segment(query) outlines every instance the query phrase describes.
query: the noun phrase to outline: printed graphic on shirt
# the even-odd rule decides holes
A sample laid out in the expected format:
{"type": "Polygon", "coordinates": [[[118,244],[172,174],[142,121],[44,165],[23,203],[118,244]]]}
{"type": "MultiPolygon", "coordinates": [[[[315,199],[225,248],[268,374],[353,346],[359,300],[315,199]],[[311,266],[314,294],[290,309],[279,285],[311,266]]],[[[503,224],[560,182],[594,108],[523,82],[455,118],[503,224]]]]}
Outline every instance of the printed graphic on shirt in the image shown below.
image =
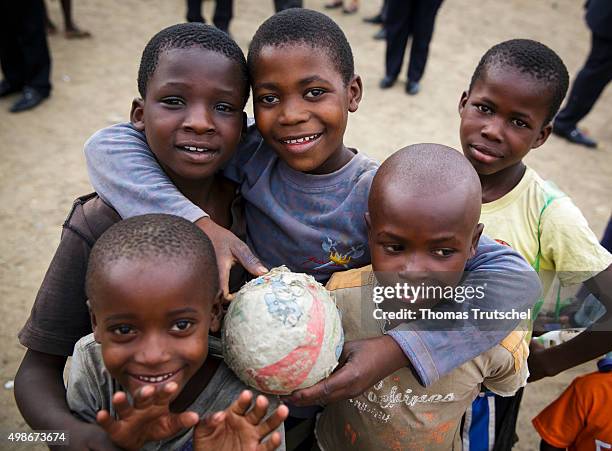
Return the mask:
{"type": "Polygon", "coordinates": [[[364,255],[365,244],[360,244],[353,246],[349,246],[333,239],[328,236],[323,240],[321,247],[326,254],[323,260],[310,255],[302,264],[303,267],[315,270],[319,270],[324,268],[345,269],[349,269],[349,264],[354,260],[358,259],[364,255]],[[313,264],[317,266],[312,267],[313,264]]]}

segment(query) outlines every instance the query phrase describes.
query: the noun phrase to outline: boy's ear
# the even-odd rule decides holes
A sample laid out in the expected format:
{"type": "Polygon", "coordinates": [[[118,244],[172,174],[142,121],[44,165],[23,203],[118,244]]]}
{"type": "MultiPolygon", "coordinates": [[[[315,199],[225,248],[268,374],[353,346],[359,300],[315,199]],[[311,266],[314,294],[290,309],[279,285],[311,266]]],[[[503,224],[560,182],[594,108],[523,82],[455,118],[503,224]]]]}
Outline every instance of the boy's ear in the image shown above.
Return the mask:
{"type": "Polygon", "coordinates": [[[532,149],[538,148],[539,147],[544,144],[550,135],[552,130],[552,123],[549,123],[541,129],[538,137],[532,147],[532,149]]]}
{"type": "Polygon", "coordinates": [[[464,90],[460,98],[460,100],[458,106],[458,111],[460,115],[461,115],[467,103],[468,96],[468,92],[464,90]]]}
{"type": "Polygon", "coordinates": [[[130,114],[130,121],[135,128],[140,131],[143,132],[145,128],[144,119],[144,100],[140,98],[133,98],[130,114]]]}
{"type": "Polygon", "coordinates": [[[360,102],[362,97],[363,91],[363,86],[362,81],[359,75],[354,75],[348,86],[349,105],[348,110],[352,113],[357,111],[360,102]]]}
{"type": "Polygon", "coordinates": [[[213,301],[213,304],[211,310],[211,319],[209,328],[210,332],[218,332],[221,327],[222,318],[223,314],[222,301],[222,294],[223,294],[221,290],[219,290],[213,301]]]}
{"type": "Polygon", "coordinates": [[[470,251],[470,258],[474,257],[476,253],[480,237],[481,237],[484,228],[484,224],[480,223],[478,223],[475,229],[472,237],[472,241],[470,251]]]}
{"type": "Polygon", "coordinates": [[[96,342],[100,343],[100,338],[99,336],[100,332],[98,329],[97,324],[97,320],[94,312],[91,306],[91,303],[88,299],[86,302],[89,312],[92,330],[94,334],[94,338],[96,342]]]}

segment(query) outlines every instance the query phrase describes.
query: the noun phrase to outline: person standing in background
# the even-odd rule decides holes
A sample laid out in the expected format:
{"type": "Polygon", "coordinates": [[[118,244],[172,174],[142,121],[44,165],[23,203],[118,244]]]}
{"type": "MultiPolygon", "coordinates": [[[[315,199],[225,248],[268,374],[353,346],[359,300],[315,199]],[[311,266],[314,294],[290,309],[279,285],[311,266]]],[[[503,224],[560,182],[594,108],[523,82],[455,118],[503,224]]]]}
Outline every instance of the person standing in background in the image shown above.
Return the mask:
{"type": "Polygon", "coordinates": [[[299,7],[299,8],[303,7],[303,1],[301,0],[274,0],[275,12],[279,12],[286,9],[299,7]]]}
{"type": "Polygon", "coordinates": [[[22,92],[22,97],[15,102],[9,110],[14,113],[28,110],[37,106],[50,95],[51,87],[50,79],[51,63],[45,29],[45,7],[42,0],[28,0],[10,1],[0,1],[0,64],[2,68],[3,78],[0,82],[0,97],[4,97],[13,93],[22,92]]]}
{"type": "Polygon", "coordinates": [[[612,0],[589,0],[586,4],[586,22],[591,31],[591,50],[584,65],[577,75],[570,92],[567,103],[554,120],[553,133],[573,143],[583,145],[590,148],[597,148],[597,142],[582,132],[577,126],[578,122],[584,118],[590,111],[606,86],[612,78],[612,0]]]}
{"type": "MultiPolygon", "coordinates": [[[[91,34],[89,31],[78,28],[74,22],[72,15],[72,0],[61,0],[61,6],[65,30],[64,34],[67,39],[75,39],[90,38],[91,34]]],[[[46,29],[49,34],[53,34],[57,33],[57,26],[51,21],[44,2],[43,0],[43,4],[45,7],[45,13],[46,17],[45,21],[46,25],[46,29]]]]}
{"type": "Polygon", "coordinates": [[[388,0],[385,27],[387,44],[385,59],[385,76],[379,83],[380,89],[387,89],[393,86],[400,72],[409,36],[412,35],[412,40],[407,82],[405,90],[409,95],[416,95],[420,89],[419,82],[423,75],[428,55],[429,46],[433,33],[436,14],[443,0],[388,0]]]}
{"type": "MultiPolygon", "coordinates": [[[[215,10],[213,18],[213,24],[219,29],[229,34],[229,25],[233,15],[233,0],[216,0],[215,5],[215,10]]],[[[206,21],[202,14],[201,7],[202,0],[187,0],[187,22],[199,22],[206,23],[206,21]]]]}

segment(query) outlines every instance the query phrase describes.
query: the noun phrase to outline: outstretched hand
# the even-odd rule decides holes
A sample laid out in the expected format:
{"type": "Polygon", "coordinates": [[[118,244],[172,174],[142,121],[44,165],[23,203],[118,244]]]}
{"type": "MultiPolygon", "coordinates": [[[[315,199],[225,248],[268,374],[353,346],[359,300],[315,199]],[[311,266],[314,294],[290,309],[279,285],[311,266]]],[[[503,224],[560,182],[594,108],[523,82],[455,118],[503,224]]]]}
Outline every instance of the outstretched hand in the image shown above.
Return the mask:
{"type": "Polygon", "coordinates": [[[358,396],[377,383],[397,370],[408,365],[409,361],[397,343],[389,336],[371,338],[345,342],[338,368],[327,378],[311,387],[296,391],[287,399],[296,406],[321,405],[348,399],[358,396]]]}
{"type": "Polygon", "coordinates": [[[265,396],[258,396],[253,407],[248,411],[253,396],[250,391],[243,391],[238,398],[229,408],[222,412],[218,412],[201,420],[194,430],[193,439],[193,451],[203,450],[230,451],[238,450],[249,451],[270,451],[276,449],[281,443],[281,436],[279,432],[273,432],[266,442],[261,442],[265,437],[281,425],[288,415],[288,408],[283,405],[279,406],[267,420],[263,420],[266,414],[269,402],[265,396]]]}
{"type": "Polygon", "coordinates": [[[231,232],[215,223],[211,218],[207,217],[199,220],[194,223],[207,234],[213,244],[215,251],[219,273],[220,285],[224,300],[229,301],[233,298],[229,291],[229,278],[231,269],[236,263],[240,263],[248,272],[256,276],[259,276],[269,271],[251,251],[248,246],[231,232]]]}
{"type": "Polygon", "coordinates": [[[156,389],[150,385],[142,387],[135,395],[133,407],[129,402],[124,392],[116,392],[111,400],[117,413],[118,419],[113,419],[107,410],[100,410],[97,415],[97,422],[107,433],[115,444],[126,450],[136,450],[142,448],[147,441],[157,441],[172,437],[183,429],[191,427],[198,423],[199,415],[193,412],[186,412],[178,414],[169,412],[170,400],[179,388],[175,382],[170,382],[156,389]]]}

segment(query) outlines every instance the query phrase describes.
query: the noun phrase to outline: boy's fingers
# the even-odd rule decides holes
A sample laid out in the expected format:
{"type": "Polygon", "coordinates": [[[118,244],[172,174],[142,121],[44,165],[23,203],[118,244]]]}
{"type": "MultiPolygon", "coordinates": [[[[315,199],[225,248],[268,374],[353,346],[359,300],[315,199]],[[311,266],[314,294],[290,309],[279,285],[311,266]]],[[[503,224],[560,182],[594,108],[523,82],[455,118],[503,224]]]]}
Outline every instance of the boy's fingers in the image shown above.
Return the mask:
{"type": "Polygon", "coordinates": [[[264,395],[259,395],[256,399],[253,407],[248,413],[245,417],[252,425],[258,425],[262,419],[266,414],[269,403],[268,399],[264,395]]]}
{"type": "Polygon", "coordinates": [[[226,416],[225,412],[217,412],[211,415],[208,415],[202,418],[197,425],[194,434],[199,438],[204,438],[213,434],[216,428],[221,422],[225,420],[226,416]]]}
{"type": "Polygon", "coordinates": [[[256,449],[258,451],[271,451],[275,450],[280,446],[281,442],[281,436],[279,432],[274,432],[267,441],[258,445],[256,449]]]}
{"type": "Polygon", "coordinates": [[[156,391],[153,400],[154,404],[158,406],[162,406],[169,405],[171,397],[175,394],[178,388],[178,384],[175,382],[170,382],[163,385],[160,389],[156,391]]]}
{"type": "Polygon", "coordinates": [[[247,410],[249,409],[253,395],[251,391],[247,390],[243,390],[237,399],[232,403],[230,407],[230,411],[237,415],[244,416],[247,410]]]}
{"type": "Polygon", "coordinates": [[[257,430],[260,435],[264,437],[279,427],[288,416],[289,410],[287,406],[281,404],[275,411],[266,421],[257,426],[257,430]]]}
{"type": "Polygon", "coordinates": [[[341,368],[327,378],[318,383],[313,386],[294,392],[288,400],[298,406],[320,405],[324,406],[328,404],[348,397],[348,391],[346,387],[350,387],[355,381],[353,372],[345,366],[341,368]]]}
{"type": "Polygon", "coordinates": [[[154,386],[146,385],[137,390],[134,396],[134,409],[143,409],[149,407],[154,404],[156,390],[154,386]]]}
{"type": "Polygon", "coordinates": [[[119,418],[124,418],[128,416],[133,412],[133,408],[128,401],[127,396],[124,392],[118,392],[113,395],[112,399],[112,403],[119,418]]]}
{"type": "Polygon", "coordinates": [[[235,242],[232,243],[231,248],[232,254],[245,269],[250,273],[256,276],[264,275],[268,270],[255,255],[254,255],[246,244],[240,240],[236,238],[235,242]]]}
{"type": "Polygon", "coordinates": [[[174,414],[170,415],[169,422],[170,429],[173,434],[183,429],[190,428],[198,424],[199,420],[198,414],[194,412],[184,412],[180,414],[174,414]]]}
{"type": "Polygon", "coordinates": [[[108,432],[113,425],[115,421],[110,415],[110,413],[106,410],[101,410],[97,413],[96,417],[96,421],[104,430],[108,432]]]}

